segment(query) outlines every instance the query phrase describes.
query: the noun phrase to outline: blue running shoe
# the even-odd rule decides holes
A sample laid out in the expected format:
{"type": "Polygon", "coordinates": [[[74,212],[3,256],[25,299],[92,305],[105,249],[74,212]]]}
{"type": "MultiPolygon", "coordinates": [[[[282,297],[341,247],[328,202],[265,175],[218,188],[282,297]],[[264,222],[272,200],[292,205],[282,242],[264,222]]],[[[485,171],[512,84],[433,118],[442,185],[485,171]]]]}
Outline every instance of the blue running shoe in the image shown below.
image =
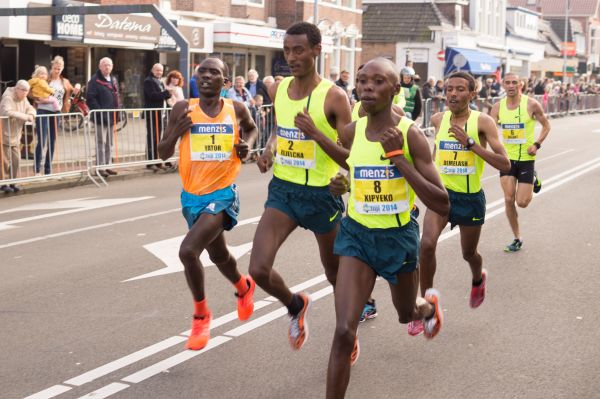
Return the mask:
{"type": "Polygon", "coordinates": [[[368,301],[365,305],[363,311],[359,320],[359,322],[363,322],[366,320],[375,318],[378,315],[374,298],[372,301],[368,301]]]}
{"type": "Polygon", "coordinates": [[[516,252],[520,250],[523,244],[523,241],[519,239],[515,238],[512,243],[506,246],[504,250],[506,252],[516,252]]]}

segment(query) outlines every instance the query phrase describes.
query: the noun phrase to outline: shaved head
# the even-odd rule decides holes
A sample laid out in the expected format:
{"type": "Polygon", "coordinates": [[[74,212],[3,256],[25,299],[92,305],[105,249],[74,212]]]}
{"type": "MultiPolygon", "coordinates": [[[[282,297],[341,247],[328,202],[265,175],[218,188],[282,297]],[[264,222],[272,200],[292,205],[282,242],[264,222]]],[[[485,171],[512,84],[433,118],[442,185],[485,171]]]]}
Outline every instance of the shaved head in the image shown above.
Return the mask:
{"type": "Polygon", "coordinates": [[[224,77],[228,77],[229,73],[229,70],[227,64],[222,61],[221,59],[215,57],[211,57],[203,60],[200,65],[199,68],[203,66],[214,65],[218,65],[219,69],[221,69],[222,72],[224,77]]]}
{"type": "Polygon", "coordinates": [[[361,70],[366,68],[372,65],[376,65],[381,68],[383,73],[390,79],[391,83],[395,85],[399,83],[399,75],[397,71],[396,66],[392,61],[386,58],[381,57],[377,57],[369,61],[362,66],[361,70]]]}

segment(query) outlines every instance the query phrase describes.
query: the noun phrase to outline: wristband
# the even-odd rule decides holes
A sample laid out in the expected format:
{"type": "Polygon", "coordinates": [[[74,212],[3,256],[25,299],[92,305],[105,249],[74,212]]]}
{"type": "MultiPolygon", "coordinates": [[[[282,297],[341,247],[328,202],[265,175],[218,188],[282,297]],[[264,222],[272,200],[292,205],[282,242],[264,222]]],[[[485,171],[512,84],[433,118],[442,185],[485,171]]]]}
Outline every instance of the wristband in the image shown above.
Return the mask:
{"type": "Polygon", "coordinates": [[[401,149],[397,149],[399,150],[396,150],[385,153],[385,157],[389,159],[395,156],[400,155],[404,155],[404,151],[401,149]]]}
{"type": "Polygon", "coordinates": [[[533,145],[536,146],[537,149],[540,149],[541,148],[541,144],[538,142],[534,142],[533,145]]]}

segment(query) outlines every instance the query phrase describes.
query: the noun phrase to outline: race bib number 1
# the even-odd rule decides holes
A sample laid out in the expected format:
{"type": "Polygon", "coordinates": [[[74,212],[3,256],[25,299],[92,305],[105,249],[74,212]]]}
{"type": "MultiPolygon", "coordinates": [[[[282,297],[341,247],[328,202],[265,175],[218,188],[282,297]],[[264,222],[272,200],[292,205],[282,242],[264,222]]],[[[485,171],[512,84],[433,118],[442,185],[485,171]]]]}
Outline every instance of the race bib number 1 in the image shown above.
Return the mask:
{"type": "Polygon", "coordinates": [[[197,123],[192,126],[190,133],[191,161],[223,161],[231,159],[234,141],[234,129],[233,124],[213,123],[197,123]]]}
{"type": "Polygon", "coordinates": [[[470,150],[465,148],[458,141],[440,141],[438,150],[439,154],[439,169],[442,174],[466,175],[475,174],[475,154],[470,150]]]}
{"type": "Polygon", "coordinates": [[[356,212],[362,214],[382,215],[389,214],[397,214],[407,211],[409,207],[408,184],[397,168],[391,165],[385,166],[364,166],[354,168],[354,193],[353,191],[356,212]]]}
{"type": "Polygon", "coordinates": [[[504,144],[525,144],[526,142],[525,123],[516,123],[514,124],[501,124],[501,128],[503,133],[504,144]]]}
{"type": "Polygon", "coordinates": [[[300,131],[296,128],[285,128],[277,126],[277,147],[276,162],[281,165],[301,168],[306,169],[314,169],[316,166],[316,144],[314,140],[308,138],[300,131]]]}

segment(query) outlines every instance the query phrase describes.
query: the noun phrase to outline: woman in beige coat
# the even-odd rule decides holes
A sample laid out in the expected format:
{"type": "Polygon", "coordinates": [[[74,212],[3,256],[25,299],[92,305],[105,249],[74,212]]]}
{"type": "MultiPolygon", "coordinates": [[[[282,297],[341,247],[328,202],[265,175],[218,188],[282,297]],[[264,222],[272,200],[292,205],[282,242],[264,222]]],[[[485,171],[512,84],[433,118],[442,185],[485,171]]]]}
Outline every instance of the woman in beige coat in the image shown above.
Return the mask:
{"type": "MultiPolygon", "coordinates": [[[[0,136],[0,142],[2,149],[0,153],[0,159],[2,166],[0,169],[0,180],[13,179],[18,177],[19,164],[20,158],[20,142],[24,126],[26,122],[34,123],[36,111],[26,98],[30,88],[28,82],[24,80],[19,80],[14,88],[8,88],[3,95],[0,104],[0,117],[2,134],[0,136]]],[[[1,185],[0,190],[5,193],[16,192],[20,190],[14,183],[9,185],[1,185]]]]}

